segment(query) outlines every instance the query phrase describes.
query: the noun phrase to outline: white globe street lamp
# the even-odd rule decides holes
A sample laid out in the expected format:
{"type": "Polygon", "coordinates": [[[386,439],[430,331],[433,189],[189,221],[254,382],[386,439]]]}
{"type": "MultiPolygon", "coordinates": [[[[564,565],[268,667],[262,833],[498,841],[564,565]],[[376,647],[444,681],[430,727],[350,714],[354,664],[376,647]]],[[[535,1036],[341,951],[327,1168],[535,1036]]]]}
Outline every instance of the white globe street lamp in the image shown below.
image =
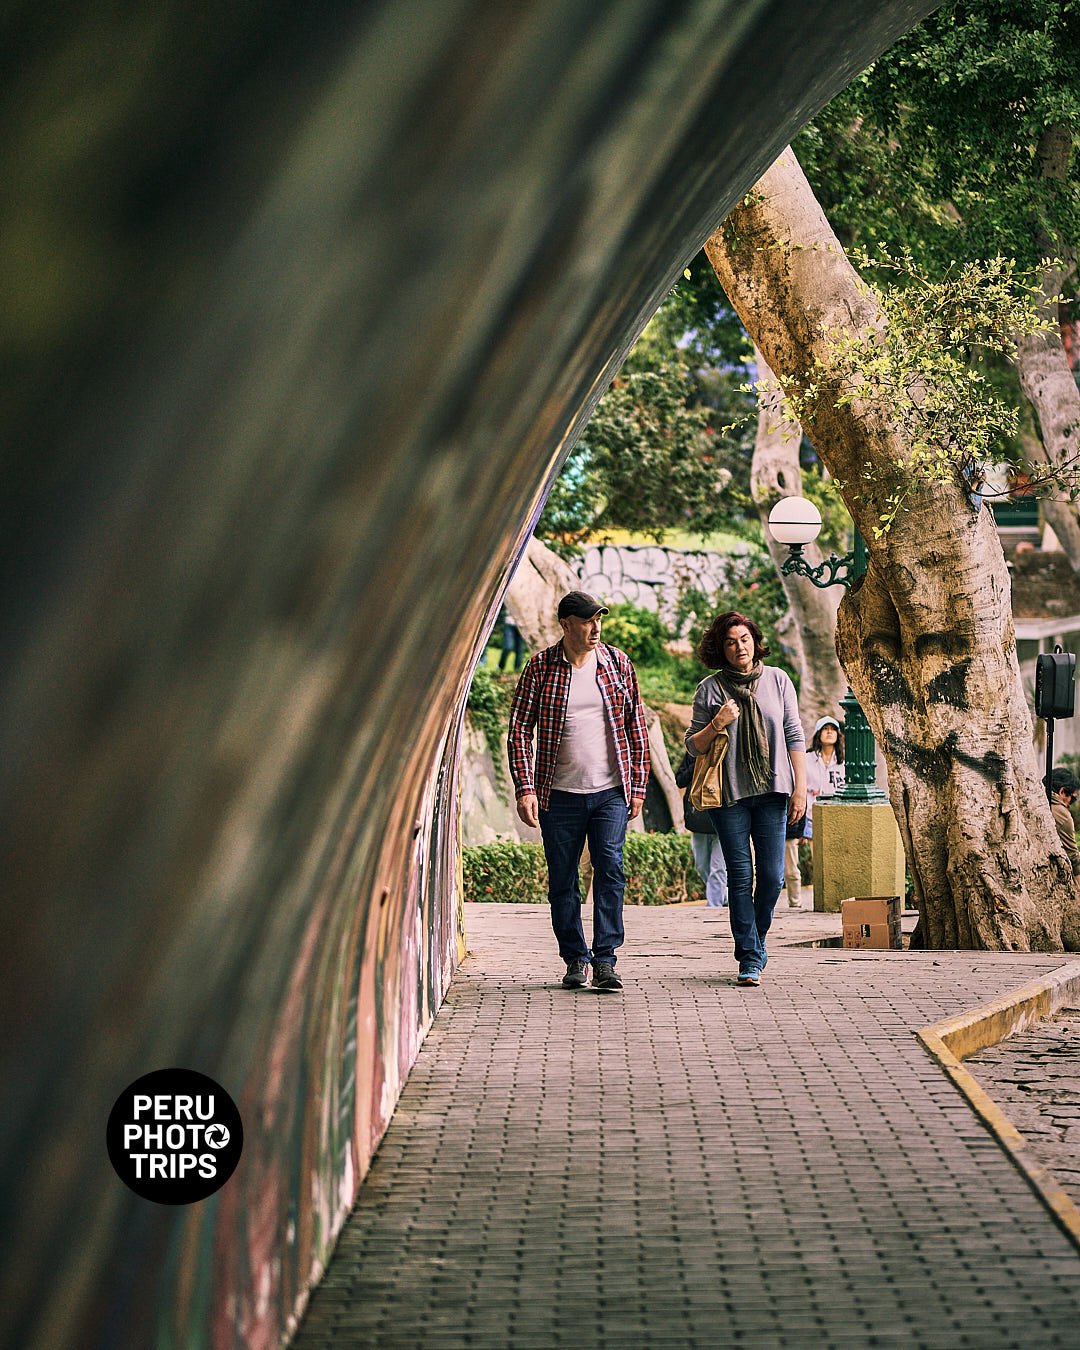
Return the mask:
{"type": "Polygon", "coordinates": [[[821,529],[822,519],[817,507],[809,500],[801,497],[789,496],[780,499],[770,513],[768,523],[770,533],[780,543],[800,548],[816,539],[821,529]]]}
{"type": "MultiPolygon", "coordinates": [[[[789,496],[780,499],[770,512],[768,524],[773,538],[789,547],[789,556],[781,568],[783,576],[793,573],[806,577],[815,586],[822,589],[837,584],[850,587],[865,575],[867,563],[865,543],[856,529],[854,551],[839,557],[833,553],[814,569],[803,558],[803,547],[817,538],[822,523],[820,513],[813,503],[803,497],[789,496]]],[[[886,801],[885,795],[876,785],[876,749],[872,733],[857,699],[849,688],[846,696],[840,703],[845,712],[844,745],[847,772],[845,785],[834,795],[836,800],[874,804],[886,801]]]]}

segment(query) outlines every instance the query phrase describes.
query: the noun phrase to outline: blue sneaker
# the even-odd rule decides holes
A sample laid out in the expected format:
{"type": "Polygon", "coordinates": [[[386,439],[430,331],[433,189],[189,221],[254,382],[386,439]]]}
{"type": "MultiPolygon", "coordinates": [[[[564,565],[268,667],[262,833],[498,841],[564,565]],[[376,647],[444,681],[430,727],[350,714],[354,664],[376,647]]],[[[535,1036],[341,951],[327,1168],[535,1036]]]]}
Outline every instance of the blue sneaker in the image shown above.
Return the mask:
{"type": "Polygon", "coordinates": [[[761,971],[759,967],[751,965],[740,967],[737,984],[742,987],[757,987],[760,983],[761,971]]]}

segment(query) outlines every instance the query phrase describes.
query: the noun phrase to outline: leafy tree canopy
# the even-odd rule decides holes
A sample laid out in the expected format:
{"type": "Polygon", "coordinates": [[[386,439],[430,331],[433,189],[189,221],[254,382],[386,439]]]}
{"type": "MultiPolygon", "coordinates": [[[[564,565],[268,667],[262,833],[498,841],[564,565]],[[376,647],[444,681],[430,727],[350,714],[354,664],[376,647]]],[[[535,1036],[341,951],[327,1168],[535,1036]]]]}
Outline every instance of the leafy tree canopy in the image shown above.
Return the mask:
{"type": "Polygon", "coordinates": [[[911,252],[925,269],[942,272],[953,262],[1009,255],[1023,267],[1035,267],[1049,248],[1063,253],[1080,239],[1080,182],[1068,153],[1080,127],[1080,5],[1074,0],[948,0],[833,100],[795,142],[795,149],[834,227],[845,243],[860,243],[872,252],[881,240],[894,252],[911,252]],[[1059,177],[1046,177],[1039,151],[1047,133],[1056,129],[1067,139],[1066,162],[1059,177]]]}
{"type": "Polygon", "coordinates": [[[537,528],[538,535],[565,555],[576,550],[590,534],[616,528],[640,532],[660,541],[668,529],[692,530],[704,536],[729,524],[734,510],[748,506],[748,450],[744,432],[741,439],[717,428],[732,420],[734,407],[746,402],[734,375],[716,372],[701,382],[682,361],[661,359],[652,367],[639,356],[635,368],[625,368],[602,398],[551,492],[537,528]]]}

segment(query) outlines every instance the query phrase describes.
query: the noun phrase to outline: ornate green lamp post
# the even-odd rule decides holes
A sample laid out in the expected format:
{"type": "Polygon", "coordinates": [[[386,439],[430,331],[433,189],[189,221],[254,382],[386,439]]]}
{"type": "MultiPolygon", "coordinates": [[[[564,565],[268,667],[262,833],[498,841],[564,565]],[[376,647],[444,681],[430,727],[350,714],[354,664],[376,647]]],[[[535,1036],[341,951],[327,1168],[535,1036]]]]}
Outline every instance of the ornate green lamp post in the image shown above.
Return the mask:
{"type": "MultiPolygon", "coordinates": [[[[821,516],[814,504],[803,497],[788,496],[776,503],[769,516],[769,530],[775,540],[789,546],[789,556],[781,568],[783,575],[795,574],[805,577],[815,586],[823,589],[833,585],[849,586],[865,574],[867,565],[866,545],[861,535],[856,529],[853,551],[840,556],[832,554],[816,567],[811,567],[803,555],[803,548],[817,537],[821,527],[821,516]]],[[[850,688],[840,705],[844,711],[844,744],[846,784],[830,798],[820,797],[820,801],[883,803],[887,801],[886,793],[876,786],[876,748],[872,732],[857,699],[850,688]]]]}

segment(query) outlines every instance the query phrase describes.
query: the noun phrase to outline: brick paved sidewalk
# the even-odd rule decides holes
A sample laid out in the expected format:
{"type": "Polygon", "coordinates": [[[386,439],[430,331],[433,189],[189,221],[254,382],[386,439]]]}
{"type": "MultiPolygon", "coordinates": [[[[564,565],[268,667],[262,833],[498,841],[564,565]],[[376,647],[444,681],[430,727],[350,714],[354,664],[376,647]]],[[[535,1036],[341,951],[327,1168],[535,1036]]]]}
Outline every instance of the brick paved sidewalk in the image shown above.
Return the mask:
{"type": "Polygon", "coordinates": [[[365,1346],[586,1346],[1007,1347],[1077,1346],[1080,1335],[1080,1258],[1011,1163],[912,1035],[912,1030],[1002,994],[1061,964],[1061,958],[967,953],[869,953],[782,946],[783,941],[837,930],[837,917],[778,911],[764,984],[758,989],[737,989],[725,912],[693,908],[627,910],[622,996],[563,992],[546,907],[469,906],[469,954],[423,1050],[296,1344],[302,1350],[365,1346]]]}

